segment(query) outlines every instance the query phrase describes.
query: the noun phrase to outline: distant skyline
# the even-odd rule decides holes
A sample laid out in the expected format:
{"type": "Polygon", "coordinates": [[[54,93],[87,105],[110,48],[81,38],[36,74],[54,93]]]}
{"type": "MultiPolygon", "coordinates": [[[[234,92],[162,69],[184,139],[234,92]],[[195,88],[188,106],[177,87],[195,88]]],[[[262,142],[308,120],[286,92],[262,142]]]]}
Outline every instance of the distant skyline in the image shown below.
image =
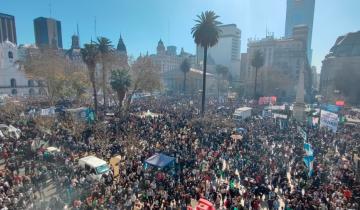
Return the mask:
{"type": "MultiPolygon", "coordinates": [[[[37,17],[51,17],[61,21],[62,29],[63,47],[68,49],[71,45],[71,37],[76,31],[76,25],[79,24],[80,40],[82,45],[98,36],[106,36],[116,45],[121,34],[127,47],[128,53],[136,57],[141,53],[156,53],[157,42],[161,38],[166,46],[171,45],[177,46],[179,53],[182,46],[187,52],[195,54],[196,48],[190,32],[197,15],[206,10],[213,10],[220,16],[219,20],[224,24],[230,24],[235,23],[242,32],[241,41],[241,53],[246,52],[248,38],[262,38],[266,37],[266,31],[273,32],[276,38],[283,37],[285,30],[286,8],[286,0],[178,0],[84,0],[36,0],[32,1],[14,0],[1,0],[0,13],[9,14],[15,16],[18,44],[26,44],[35,43],[33,21],[37,17]],[[96,36],[94,24],[96,16],[96,36]]],[[[321,62],[329,51],[338,36],[360,30],[360,0],[346,0],[340,1],[330,0],[316,0],[312,41],[313,57],[313,63],[320,72],[321,62]]]]}

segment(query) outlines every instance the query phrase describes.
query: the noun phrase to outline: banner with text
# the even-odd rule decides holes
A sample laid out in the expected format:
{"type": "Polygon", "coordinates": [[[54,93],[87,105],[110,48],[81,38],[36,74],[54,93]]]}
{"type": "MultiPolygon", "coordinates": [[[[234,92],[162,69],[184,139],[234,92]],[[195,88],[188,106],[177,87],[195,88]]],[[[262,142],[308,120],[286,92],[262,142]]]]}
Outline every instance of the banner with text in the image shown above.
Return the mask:
{"type": "Polygon", "coordinates": [[[326,127],[330,129],[334,132],[338,131],[337,130],[339,119],[338,115],[334,113],[328,111],[322,110],[321,109],[320,122],[320,127],[326,127]]]}

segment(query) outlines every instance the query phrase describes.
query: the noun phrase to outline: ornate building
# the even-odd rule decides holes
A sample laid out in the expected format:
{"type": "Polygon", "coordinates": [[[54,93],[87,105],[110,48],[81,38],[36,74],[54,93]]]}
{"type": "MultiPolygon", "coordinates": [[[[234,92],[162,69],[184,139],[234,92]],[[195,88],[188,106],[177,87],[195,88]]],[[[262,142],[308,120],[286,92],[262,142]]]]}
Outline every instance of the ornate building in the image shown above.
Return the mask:
{"type": "Polygon", "coordinates": [[[27,78],[24,71],[20,69],[19,65],[16,62],[18,61],[21,48],[24,48],[24,46],[20,47],[20,49],[13,43],[9,41],[4,41],[6,42],[0,43],[0,94],[4,94],[14,96],[34,96],[39,95],[39,91],[41,92],[37,82],[33,80],[27,78]]]}
{"type": "Polygon", "coordinates": [[[320,80],[320,93],[328,100],[333,102],[341,96],[345,96],[348,101],[359,104],[360,102],[360,92],[356,88],[351,86],[358,86],[358,81],[356,78],[360,78],[360,31],[357,32],[349,33],[345,35],[338,37],[334,45],[330,50],[329,54],[327,54],[325,58],[322,62],[322,66],[320,80]],[[337,82],[339,86],[344,85],[343,91],[349,88],[349,90],[345,92],[341,92],[336,86],[337,82]],[[351,82],[355,79],[356,80],[355,84],[351,82]],[[344,83],[341,82],[342,79],[344,83]]]}
{"type": "Polygon", "coordinates": [[[180,66],[182,62],[186,59],[187,59],[192,67],[195,66],[195,60],[196,56],[193,55],[184,51],[182,47],[180,54],[177,54],[177,50],[176,46],[168,46],[166,49],[162,40],[160,39],[157,46],[157,53],[155,54],[150,55],[150,58],[155,65],[160,69],[160,73],[162,82],[164,84],[165,90],[170,91],[172,91],[175,86],[171,85],[170,85],[173,80],[172,74],[173,75],[177,75],[177,72],[181,73],[180,66]]]}
{"type": "Polygon", "coordinates": [[[75,33],[72,37],[72,42],[71,47],[69,50],[65,50],[64,52],[70,63],[71,61],[72,63],[74,68],[79,69],[86,69],[86,66],[82,59],[80,44],[79,35],[75,35],[75,33]]]}
{"type": "Polygon", "coordinates": [[[281,100],[290,102],[294,101],[299,77],[300,66],[303,62],[305,66],[304,76],[305,86],[305,96],[306,100],[310,100],[312,94],[311,69],[308,63],[306,53],[307,27],[302,25],[294,28],[292,38],[275,39],[272,34],[260,40],[249,40],[247,53],[242,55],[242,59],[241,70],[241,82],[244,86],[246,96],[251,97],[253,94],[255,75],[255,69],[251,66],[251,61],[255,51],[260,50],[264,57],[264,65],[259,69],[257,82],[258,92],[260,95],[269,96],[276,96],[281,100]]]}

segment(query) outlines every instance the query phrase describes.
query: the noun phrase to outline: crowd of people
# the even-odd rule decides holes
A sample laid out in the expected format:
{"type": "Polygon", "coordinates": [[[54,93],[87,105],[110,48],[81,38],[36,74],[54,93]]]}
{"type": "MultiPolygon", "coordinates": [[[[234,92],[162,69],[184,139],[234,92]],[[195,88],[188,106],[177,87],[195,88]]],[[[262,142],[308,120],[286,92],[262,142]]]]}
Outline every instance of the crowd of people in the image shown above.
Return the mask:
{"type": "Polygon", "coordinates": [[[243,121],[231,122],[231,114],[235,108],[244,105],[244,102],[229,102],[223,105],[225,109],[217,109],[221,105],[214,101],[210,101],[207,107],[207,117],[200,119],[196,101],[190,103],[188,98],[162,98],[136,101],[131,105],[130,114],[119,118],[106,119],[104,132],[105,138],[98,138],[93,126],[85,129],[80,136],[62,127],[63,122],[56,121],[47,135],[39,129],[34,120],[14,121],[10,119],[0,119],[4,124],[12,124],[22,130],[20,139],[10,138],[0,140],[2,163],[0,177],[0,209],[147,209],[184,209],[195,204],[200,198],[204,198],[214,204],[216,209],[291,209],[295,210],[310,209],[359,209],[360,195],[360,186],[355,169],[354,154],[359,154],[359,136],[360,128],[356,126],[343,126],[335,133],[319,127],[303,127],[307,134],[307,141],[312,145],[314,152],[313,172],[309,174],[309,169],[304,163],[304,141],[297,131],[298,124],[290,119],[286,128],[279,126],[273,118],[252,117],[243,121]],[[90,154],[107,161],[114,156],[120,154],[119,175],[115,176],[114,167],[98,181],[91,179],[89,172],[79,166],[78,159],[90,154]],[[144,164],[146,159],[156,153],[160,152],[175,158],[175,163],[167,168],[161,169],[144,164]],[[34,150],[33,145],[36,138],[46,140],[47,144],[59,148],[60,152],[50,156],[42,145],[34,150]],[[157,117],[141,117],[138,113],[149,110],[157,114],[157,117]]]}

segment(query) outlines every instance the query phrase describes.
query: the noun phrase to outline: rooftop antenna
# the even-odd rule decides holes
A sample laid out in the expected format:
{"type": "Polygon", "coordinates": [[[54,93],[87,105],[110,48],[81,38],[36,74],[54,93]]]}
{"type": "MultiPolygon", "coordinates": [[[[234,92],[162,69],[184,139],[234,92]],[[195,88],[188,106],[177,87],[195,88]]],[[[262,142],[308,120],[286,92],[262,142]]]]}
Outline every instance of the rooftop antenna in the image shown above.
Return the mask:
{"type": "Polygon", "coordinates": [[[96,15],[94,18],[94,29],[95,37],[97,37],[97,34],[96,23],[97,25],[96,20],[96,15]]]}
{"type": "Polygon", "coordinates": [[[50,19],[52,16],[52,5],[51,0],[49,2],[49,13],[50,17],[49,15],[50,19]]]}
{"type": "Polygon", "coordinates": [[[77,31],[78,43],[80,47],[80,42],[79,29],[79,24],[77,22],[77,31]]]}
{"type": "Polygon", "coordinates": [[[168,36],[168,43],[170,46],[170,22],[168,19],[168,32],[167,30],[168,34],[167,33],[168,36]]]}
{"type": "Polygon", "coordinates": [[[268,35],[268,28],[266,23],[266,38],[268,35]]]}

